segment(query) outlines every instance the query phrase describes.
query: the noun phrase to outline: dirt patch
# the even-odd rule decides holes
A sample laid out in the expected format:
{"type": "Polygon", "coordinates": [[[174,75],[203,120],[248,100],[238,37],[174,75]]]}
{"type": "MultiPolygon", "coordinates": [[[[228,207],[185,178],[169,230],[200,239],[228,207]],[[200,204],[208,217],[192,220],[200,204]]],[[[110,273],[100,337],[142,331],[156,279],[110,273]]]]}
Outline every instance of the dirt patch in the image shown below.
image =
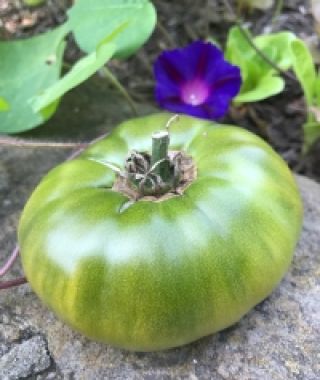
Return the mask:
{"type": "Polygon", "coordinates": [[[6,40],[14,38],[22,38],[27,37],[41,33],[53,27],[62,23],[66,20],[66,9],[72,5],[72,0],[63,0],[45,1],[42,6],[34,7],[28,7],[24,5],[23,1],[19,0],[0,0],[0,38],[6,40]]]}

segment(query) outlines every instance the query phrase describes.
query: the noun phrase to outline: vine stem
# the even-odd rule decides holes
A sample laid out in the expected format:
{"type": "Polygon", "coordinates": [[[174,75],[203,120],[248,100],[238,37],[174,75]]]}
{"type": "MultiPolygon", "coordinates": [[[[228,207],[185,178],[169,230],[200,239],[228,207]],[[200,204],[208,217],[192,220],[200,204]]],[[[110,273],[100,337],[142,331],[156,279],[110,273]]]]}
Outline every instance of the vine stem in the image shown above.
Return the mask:
{"type": "Polygon", "coordinates": [[[174,48],[176,45],[171,36],[168,32],[167,30],[160,20],[158,18],[157,23],[157,27],[160,32],[163,36],[167,42],[170,48],[174,48]]]}
{"type": "Polygon", "coordinates": [[[67,157],[66,161],[68,161],[76,157],[82,153],[86,148],[95,143],[101,140],[109,134],[109,132],[105,133],[92,140],[90,143],[85,144],[77,150],[74,152],[68,157],[67,157]]]}
{"type": "Polygon", "coordinates": [[[108,133],[105,133],[92,140],[91,142],[68,143],[58,142],[36,141],[31,141],[24,139],[18,139],[8,136],[4,137],[0,137],[0,145],[8,146],[23,147],[27,147],[34,148],[32,147],[41,148],[64,148],[66,149],[79,148],[69,156],[66,160],[71,160],[77,156],[85,149],[92,144],[99,141],[108,135],[108,133]]]}
{"type": "Polygon", "coordinates": [[[9,257],[7,261],[0,269],[0,277],[5,275],[12,266],[16,260],[19,254],[19,249],[17,245],[9,257]]]}
{"type": "Polygon", "coordinates": [[[250,36],[247,31],[242,25],[242,24],[232,6],[229,0],[223,0],[224,3],[226,7],[234,18],[235,22],[243,36],[254,50],[259,54],[262,59],[266,62],[273,68],[284,76],[298,83],[298,81],[295,77],[295,76],[283,70],[262,51],[259,49],[250,36]]]}
{"type": "Polygon", "coordinates": [[[29,148],[37,147],[42,148],[40,147],[47,148],[63,148],[68,149],[78,147],[84,147],[88,144],[87,143],[61,142],[39,141],[35,141],[6,136],[4,137],[0,137],[0,145],[12,146],[19,147],[31,147],[29,148]]]}
{"type": "Polygon", "coordinates": [[[22,285],[28,282],[26,278],[24,277],[20,277],[15,279],[2,282],[0,282],[0,290],[3,290],[11,288],[17,286],[22,285]]]}
{"type": "MultiPolygon", "coordinates": [[[[80,144],[72,143],[60,143],[66,148],[81,147],[71,154],[66,160],[70,160],[76,157],[87,147],[94,143],[99,141],[105,137],[108,133],[99,136],[95,139],[88,143],[78,143],[80,144]]],[[[17,244],[15,248],[9,257],[7,261],[0,269],[0,277],[4,276],[14,264],[20,252],[17,244]]],[[[27,279],[23,276],[15,279],[6,281],[0,282],[0,290],[8,289],[17,286],[27,283],[27,279]]],[[[22,140],[22,142],[27,144],[18,145],[19,146],[31,146],[29,147],[35,146],[33,143],[26,140],[22,140]]],[[[49,144],[41,145],[36,145],[38,147],[56,147],[55,143],[48,145],[49,144]]],[[[0,138],[0,145],[3,140],[6,140],[0,138]]],[[[10,145],[18,146],[12,143],[13,144],[5,144],[10,145]]]]}
{"type": "MultiPolygon", "coordinates": [[[[0,268],[0,276],[4,276],[13,265],[17,259],[19,255],[19,248],[20,247],[16,246],[4,265],[0,268]]],[[[0,290],[8,289],[13,287],[16,286],[21,285],[27,282],[27,280],[25,276],[6,281],[0,282],[0,290]]]]}
{"type": "Polygon", "coordinates": [[[274,14],[272,20],[272,24],[274,24],[277,18],[280,14],[284,6],[284,1],[282,0],[277,0],[275,9],[274,14]]]}
{"type": "MultiPolygon", "coordinates": [[[[108,135],[108,133],[105,133],[92,140],[90,143],[62,143],[39,141],[30,141],[23,139],[18,139],[7,136],[5,137],[0,137],[0,145],[7,145],[21,147],[33,147],[56,148],[56,147],[63,148],[73,148],[77,147],[79,148],[68,157],[67,161],[72,159],[76,157],[87,147],[94,143],[99,141],[108,135]]],[[[13,265],[17,259],[20,253],[18,245],[16,246],[4,265],[0,269],[0,277],[4,276],[9,270],[13,265]]],[[[23,276],[18,278],[6,281],[0,281],[0,290],[8,289],[17,286],[24,284],[28,282],[25,276],[23,276]]]]}
{"type": "Polygon", "coordinates": [[[103,74],[111,83],[123,96],[127,101],[129,105],[134,116],[138,116],[138,112],[135,103],[128,92],[115,76],[114,77],[113,73],[105,66],[100,69],[103,74]]]}

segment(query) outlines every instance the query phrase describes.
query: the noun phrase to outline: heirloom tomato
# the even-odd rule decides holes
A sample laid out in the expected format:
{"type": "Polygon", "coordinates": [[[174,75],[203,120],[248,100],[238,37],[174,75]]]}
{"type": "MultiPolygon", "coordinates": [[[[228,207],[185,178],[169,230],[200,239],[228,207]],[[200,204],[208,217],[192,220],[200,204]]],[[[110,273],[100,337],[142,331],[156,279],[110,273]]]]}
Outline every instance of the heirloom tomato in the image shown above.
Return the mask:
{"type": "Polygon", "coordinates": [[[115,186],[117,174],[112,168],[117,167],[122,170],[129,152],[151,152],[151,134],[164,128],[170,114],[157,114],[127,121],[114,129],[110,135],[88,147],[81,155],[56,167],[44,177],[27,202],[19,223],[18,236],[23,266],[29,283],[41,300],[68,324],[90,338],[128,349],[139,351],[159,350],[182,345],[230,326],[271,293],[288,269],[300,231],[302,216],[302,206],[293,176],[285,163],[266,142],[253,134],[238,127],[222,125],[189,117],[182,117],[170,128],[170,151],[183,153],[193,160],[194,174],[183,188],[157,196],[143,196],[133,199],[115,186]]]}

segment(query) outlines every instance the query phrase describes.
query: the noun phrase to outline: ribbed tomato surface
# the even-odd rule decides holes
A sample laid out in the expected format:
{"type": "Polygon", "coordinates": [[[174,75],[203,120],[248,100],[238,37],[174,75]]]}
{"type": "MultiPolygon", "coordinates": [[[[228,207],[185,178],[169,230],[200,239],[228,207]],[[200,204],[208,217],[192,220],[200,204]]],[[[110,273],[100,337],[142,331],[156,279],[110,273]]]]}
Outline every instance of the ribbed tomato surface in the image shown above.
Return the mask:
{"type": "Polygon", "coordinates": [[[19,226],[19,241],[24,269],[29,282],[39,297],[65,321],[88,337],[132,350],[149,351],[179,346],[227,327],[239,320],[245,313],[271,293],[287,270],[299,235],[302,217],[301,201],[292,175],[283,160],[260,138],[240,128],[216,124],[184,116],[171,127],[171,149],[183,151],[192,157],[197,167],[197,177],[181,195],[157,202],[140,200],[125,208],[121,207],[129,201],[126,196],[111,189],[115,179],[114,172],[101,163],[92,160],[106,161],[122,168],[129,150],[149,151],[151,146],[151,134],[165,126],[170,114],[158,114],[128,121],[118,127],[106,138],[90,147],[77,158],[53,169],[38,185],[24,209],[19,226]]]}

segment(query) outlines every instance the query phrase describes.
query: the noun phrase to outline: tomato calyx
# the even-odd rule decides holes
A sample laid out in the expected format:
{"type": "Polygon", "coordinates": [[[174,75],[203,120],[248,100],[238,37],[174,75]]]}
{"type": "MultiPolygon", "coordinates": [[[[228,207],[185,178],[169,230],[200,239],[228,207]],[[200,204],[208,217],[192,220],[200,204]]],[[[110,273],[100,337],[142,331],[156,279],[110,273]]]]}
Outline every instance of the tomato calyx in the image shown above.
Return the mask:
{"type": "Polygon", "coordinates": [[[150,200],[164,200],[176,195],[181,195],[186,187],[196,178],[196,169],[192,158],[181,151],[168,151],[170,139],[168,131],[162,131],[152,134],[152,154],[134,151],[130,152],[125,162],[125,171],[118,174],[113,190],[120,192],[128,196],[131,200],[136,200],[144,198],[150,200]]]}
{"type": "Polygon", "coordinates": [[[191,157],[180,151],[171,151],[167,153],[170,164],[170,173],[172,176],[169,182],[163,181],[161,177],[152,171],[151,160],[151,156],[147,153],[131,152],[126,161],[126,172],[117,175],[116,180],[113,186],[113,190],[121,193],[125,195],[130,199],[135,201],[138,200],[162,201],[169,198],[183,194],[184,190],[194,181],[197,175],[196,167],[191,157]]]}
{"type": "Polygon", "coordinates": [[[164,130],[152,134],[152,147],[151,154],[148,152],[141,152],[134,150],[130,152],[125,160],[123,170],[109,162],[90,158],[89,159],[106,166],[111,170],[116,173],[116,178],[112,188],[113,191],[121,193],[127,196],[130,204],[138,200],[161,201],[183,194],[184,190],[197,178],[197,169],[191,156],[182,151],[169,151],[170,137],[169,132],[169,128],[172,123],[180,118],[178,115],[174,115],[168,121],[164,130]]]}
{"type": "Polygon", "coordinates": [[[151,163],[151,156],[147,153],[132,152],[127,159],[125,164],[128,181],[132,187],[136,189],[141,197],[148,195],[160,196],[171,191],[177,187],[180,181],[181,175],[181,171],[179,163],[180,158],[180,154],[175,155],[170,161],[169,158],[160,160],[153,165],[151,163]],[[167,178],[165,179],[156,171],[162,163],[165,163],[167,167],[167,178]]]}

